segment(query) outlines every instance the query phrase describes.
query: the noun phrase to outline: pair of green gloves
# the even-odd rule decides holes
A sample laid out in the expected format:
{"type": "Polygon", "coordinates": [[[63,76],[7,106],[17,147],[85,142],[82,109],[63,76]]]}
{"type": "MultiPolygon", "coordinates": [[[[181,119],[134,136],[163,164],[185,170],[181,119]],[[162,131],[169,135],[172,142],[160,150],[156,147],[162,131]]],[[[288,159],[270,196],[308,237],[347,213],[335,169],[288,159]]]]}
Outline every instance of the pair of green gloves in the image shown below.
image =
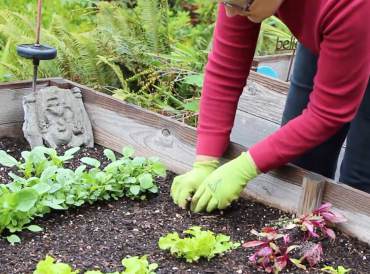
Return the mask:
{"type": "Polygon", "coordinates": [[[219,161],[215,160],[195,162],[192,170],[182,175],[175,177],[171,189],[171,195],[175,203],[182,208],[186,208],[189,202],[191,204],[191,210],[197,213],[204,211],[211,212],[217,209],[224,209],[230,205],[233,201],[239,198],[240,194],[247,183],[258,175],[258,170],[252,158],[248,152],[243,152],[239,157],[219,167],[219,161]]]}

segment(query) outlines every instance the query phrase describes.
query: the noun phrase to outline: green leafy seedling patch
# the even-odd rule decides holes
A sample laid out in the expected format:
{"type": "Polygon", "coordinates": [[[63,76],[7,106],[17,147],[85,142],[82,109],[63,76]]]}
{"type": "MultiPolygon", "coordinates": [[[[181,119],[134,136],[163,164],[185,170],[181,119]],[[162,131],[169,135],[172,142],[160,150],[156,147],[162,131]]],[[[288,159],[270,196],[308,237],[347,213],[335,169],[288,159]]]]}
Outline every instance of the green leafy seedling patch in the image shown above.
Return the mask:
{"type": "Polygon", "coordinates": [[[231,241],[229,236],[222,234],[215,234],[214,232],[207,230],[202,230],[202,227],[194,226],[183,232],[188,237],[181,238],[177,232],[174,232],[160,238],[158,243],[161,250],[169,250],[171,254],[179,258],[184,258],[188,262],[197,262],[201,258],[211,259],[217,255],[221,255],[228,251],[239,247],[241,243],[235,243],[231,241]]]}

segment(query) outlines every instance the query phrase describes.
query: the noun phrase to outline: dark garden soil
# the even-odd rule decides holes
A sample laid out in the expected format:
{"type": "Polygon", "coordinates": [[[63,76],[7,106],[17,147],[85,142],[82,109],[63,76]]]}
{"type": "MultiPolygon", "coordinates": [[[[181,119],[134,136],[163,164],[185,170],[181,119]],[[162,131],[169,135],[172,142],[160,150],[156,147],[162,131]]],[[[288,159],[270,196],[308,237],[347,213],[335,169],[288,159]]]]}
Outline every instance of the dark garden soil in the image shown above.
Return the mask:
{"type": "MultiPolygon", "coordinates": [[[[159,195],[151,197],[146,201],[134,201],[126,199],[92,205],[87,205],[79,208],[61,212],[55,212],[34,222],[44,228],[44,232],[38,233],[23,232],[19,235],[22,239],[22,243],[11,247],[4,239],[0,239],[0,274],[32,273],[37,262],[49,254],[61,261],[68,263],[74,267],[83,270],[98,268],[106,272],[122,270],[121,259],[128,255],[141,255],[148,254],[150,262],[156,262],[160,266],[156,273],[262,273],[248,263],[248,256],[252,252],[241,247],[221,257],[216,258],[210,262],[203,260],[195,264],[188,264],[172,257],[166,251],[160,251],[157,245],[158,239],[169,232],[176,231],[180,232],[194,225],[200,225],[213,231],[230,235],[234,241],[251,240],[250,232],[251,228],[258,229],[272,221],[285,216],[283,212],[249,201],[242,201],[234,205],[225,212],[208,215],[197,215],[180,209],[172,203],[169,194],[169,187],[174,175],[169,173],[166,179],[159,179],[160,191],[159,195]]],[[[320,265],[341,265],[354,270],[350,273],[370,273],[370,248],[366,245],[337,232],[337,239],[334,243],[324,242],[324,260],[320,265]]],[[[29,148],[25,144],[4,138],[0,143],[0,148],[5,150],[14,156],[19,157],[21,151],[29,148]]],[[[93,149],[82,149],[77,158],[88,156],[104,159],[101,146],[93,149]]],[[[314,269],[309,272],[301,272],[294,268],[289,273],[321,273],[318,269],[314,269]]],[[[0,180],[6,179],[8,170],[0,169],[0,180]]],[[[78,167],[78,161],[74,161],[70,167],[78,167]]]]}

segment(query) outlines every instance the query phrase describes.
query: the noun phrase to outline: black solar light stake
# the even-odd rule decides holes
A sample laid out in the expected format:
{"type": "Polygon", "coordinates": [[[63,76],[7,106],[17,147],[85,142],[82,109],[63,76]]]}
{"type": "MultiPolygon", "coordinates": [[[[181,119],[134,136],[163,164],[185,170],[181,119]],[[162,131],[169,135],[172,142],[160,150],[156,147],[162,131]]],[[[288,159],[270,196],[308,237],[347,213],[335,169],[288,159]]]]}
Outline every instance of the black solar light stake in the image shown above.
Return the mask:
{"type": "Polygon", "coordinates": [[[38,74],[38,67],[41,60],[50,60],[55,58],[57,54],[57,50],[54,48],[40,44],[41,16],[42,18],[42,0],[38,0],[36,27],[35,34],[36,32],[36,40],[35,44],[22,44],[17,46],[17,51],[18,55],[27,59],[32,59],[34,67],[33,78],[33,82],[32,86],[33,92],[36,92],[36,86],[38,74]]]}

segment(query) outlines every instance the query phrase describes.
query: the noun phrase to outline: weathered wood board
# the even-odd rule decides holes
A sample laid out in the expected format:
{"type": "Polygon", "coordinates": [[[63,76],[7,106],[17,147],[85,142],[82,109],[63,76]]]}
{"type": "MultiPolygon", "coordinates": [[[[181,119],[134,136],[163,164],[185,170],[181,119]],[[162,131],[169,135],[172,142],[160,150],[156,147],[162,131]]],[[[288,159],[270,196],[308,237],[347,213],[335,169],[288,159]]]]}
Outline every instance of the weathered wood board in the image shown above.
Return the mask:
{"type": "MultiPolygon", "coordinates": [[[[160,115],[123,102],[106,95],[96,92],[86,87],[61,79],[49,79],[48,84],[66,88],[77,86],[82,90],[85,104],[94,128],[96,143],[118,151],[125,145],[133,145],[139,155],[158,156],[171,170],[180,173],[190,169],[194,158],[196,135],[196,130],[181,123],[160,115]]],[[[254,199],[292,213],[297,211],[302,188],[303,177],[310,174],[309,172],[292,166],[287,166],[260,176],[248,184],[243,196],[247,199],[254,199]]],[[[347,186],[335,183],[328,179],[324,190],[323,201],[332,203],[336,212],[342,212],[349,221],[340,227],[349,234],[359,238],[363,241],[370,243],[370,195],[347,186]]],[[[14,95],[13,93],[23,94],[29,92],[30,83],[20,83],[11,85],[0,85],[0,98],[11,98],[8,107],[8,112],[0,112],[0,136],[16,135],[21,133],[22,113],[21,95],[14,95]]],[[[232,142],[224,158],[232,158],[248,148],[232,142]]],[[[239,119],[250,119],[251,114],[239,110],[239,119]]],[[[276,124],[268,120],[264,120],[269,123],[276,124]]]]}
{"type": "Polygon", "coordinates": [[[268,88],[269,90],[274,91],[280,93],[287,94],[289,87],[290,83],[269,77],[258,73],[254,71],[250,71],[250,73],[248,79],[268,88]]]}

